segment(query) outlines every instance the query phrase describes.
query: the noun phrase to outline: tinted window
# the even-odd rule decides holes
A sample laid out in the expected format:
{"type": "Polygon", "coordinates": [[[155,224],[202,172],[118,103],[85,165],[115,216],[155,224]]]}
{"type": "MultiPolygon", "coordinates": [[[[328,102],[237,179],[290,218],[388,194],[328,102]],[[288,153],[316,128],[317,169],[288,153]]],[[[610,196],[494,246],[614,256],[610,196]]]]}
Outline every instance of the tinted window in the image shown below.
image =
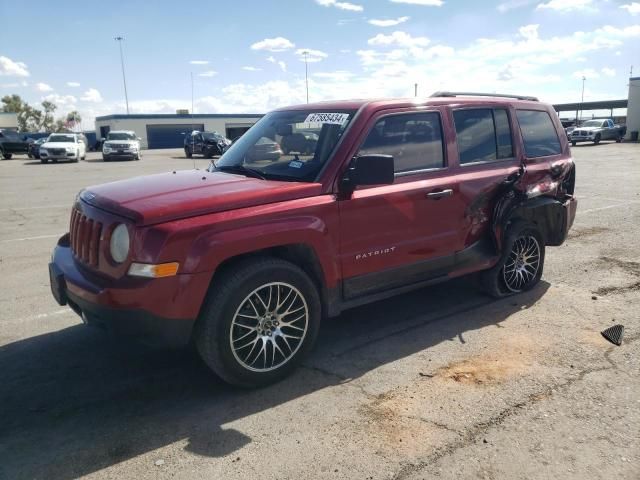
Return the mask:
{"type": "Polygon", "coordinates": [[[460,164],[464,164],[478,162],[492,161],[497,159],[496,134],[494,126],[492,109],[472,109],[470,110],[459,110],[454,112],[454,117],[459,154],[460,164]]]}
{"type": "Polygon", "coordinates": [[[418,170],[440,168],[444,167],[444,160],[442,134],[439,114],[434,112],[396,115],[386,117],[378,121],[367,137],[360,149],[359,154],[380,154],[393,155],[396,173],[408,172],[418,170]]]}
{"type": "Polygon", "coordinates": [[[504,159],[513,157],[512,138],[508,115],[506,110],[502,109],[495,109],[493,112],[496,135],[497,153],[497,159],[504,159]]]}
{"type": "Polygon", "coordinates": [[[523,138],[526,155],[531,158],[558,154],[561,153],[561,147],[554,124],[547,112],[543,111],[521,110],[517,110],[517,116],[523,138]]]}

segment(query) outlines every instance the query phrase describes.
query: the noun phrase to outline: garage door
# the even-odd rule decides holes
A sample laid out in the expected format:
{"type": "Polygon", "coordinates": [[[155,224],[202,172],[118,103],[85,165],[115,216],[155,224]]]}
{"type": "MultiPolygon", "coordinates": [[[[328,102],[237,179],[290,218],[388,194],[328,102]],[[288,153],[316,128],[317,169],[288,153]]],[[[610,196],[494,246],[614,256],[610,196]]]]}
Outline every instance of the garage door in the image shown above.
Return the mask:
{"type": "Polygon", "coordinates": [[[204,130],[204,124],[170,124],[168,125],[147,125],[147,141],[149,149],[178,148],[183,148],[185,135],[189,135],[192,130],[204,130]]]}

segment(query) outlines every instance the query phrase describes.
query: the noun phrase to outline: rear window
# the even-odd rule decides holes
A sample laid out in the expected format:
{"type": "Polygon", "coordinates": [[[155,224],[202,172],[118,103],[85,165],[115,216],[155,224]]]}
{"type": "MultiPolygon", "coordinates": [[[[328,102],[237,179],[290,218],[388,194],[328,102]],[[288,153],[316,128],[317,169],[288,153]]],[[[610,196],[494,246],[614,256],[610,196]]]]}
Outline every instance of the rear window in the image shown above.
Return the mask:
{"type": "Polygon", "coordinates": [[[546,111],[522,110],[517,110],[517,116],[523,139],[526,156],[532,158],[560,154],[561,152],[561,145],[553,122],[549,115],[546,111]]]}

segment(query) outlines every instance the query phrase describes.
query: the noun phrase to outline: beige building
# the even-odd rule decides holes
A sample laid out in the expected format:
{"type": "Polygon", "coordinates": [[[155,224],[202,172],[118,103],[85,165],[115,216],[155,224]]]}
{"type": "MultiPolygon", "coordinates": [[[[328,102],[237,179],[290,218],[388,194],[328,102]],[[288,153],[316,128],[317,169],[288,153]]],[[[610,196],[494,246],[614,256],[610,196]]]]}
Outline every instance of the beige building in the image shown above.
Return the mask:
{"type": "Polygon", "coordinates": [[[632,132],[636,132],[636,139],[640,128],[640,77],[634,77],[629,79],[629,92],[628,97],[627,118],[626,122],[627,128],[627,132],[626,139],[631,139],[632,132]]]}
{"type": "Polygon", "coordinates": [[[185,136],[194,130],[213,132],[217,132],[232,140],[240,136],[261,118],[262,114],[139,114],[99,116],[95,121],[95,130],[98,139],[106,137],[108,131],[123,130],[133,130],[141,140],[141,147],[145,149],[174,148],[182,148],[185,136]]]}
{"type": "Polygon", "coordinates": [[[12,113],[0,112],[0,128],[4,128],[18,130],[18,113],[12,113]]]}

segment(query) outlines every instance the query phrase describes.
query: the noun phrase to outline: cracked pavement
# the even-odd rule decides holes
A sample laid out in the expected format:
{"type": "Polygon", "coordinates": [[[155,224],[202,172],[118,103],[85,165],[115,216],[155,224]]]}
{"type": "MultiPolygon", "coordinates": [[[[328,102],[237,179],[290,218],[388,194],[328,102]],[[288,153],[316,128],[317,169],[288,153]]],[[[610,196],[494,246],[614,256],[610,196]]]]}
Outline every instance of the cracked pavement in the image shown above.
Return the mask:
{"type": "Polygon", "coordinates": [[[640,479],[640,291],[637,287],[640,277],[640,151],[634,143],[573,147],[577,168],[578,215],[569,239],[562,247],[548,248],[543,280],[538,288],[525,294],[496,301],[479,294],[468,279],[461,279],[355,309],[324,323],[316,349],[292,377],[272,387],[251,391],[233,389],[218,381],[190,351],[157,351],[113,340],[81,325],[78,316],[56,305],[49,292],[46,264],[57,233],[63,234],[74,195],[82,186],[128,176],[189,167],[176,151],[149,152],[141,162],[84,162],[68,165],[39,165],[21,158],[0,162],[0,268],[2,272],[0,334],[0,478],[120,478],[403,479],[640,479]],[[617,323],[625,324],[625,337],[621,347],[611,345],[598,332],[617,323]]]}

